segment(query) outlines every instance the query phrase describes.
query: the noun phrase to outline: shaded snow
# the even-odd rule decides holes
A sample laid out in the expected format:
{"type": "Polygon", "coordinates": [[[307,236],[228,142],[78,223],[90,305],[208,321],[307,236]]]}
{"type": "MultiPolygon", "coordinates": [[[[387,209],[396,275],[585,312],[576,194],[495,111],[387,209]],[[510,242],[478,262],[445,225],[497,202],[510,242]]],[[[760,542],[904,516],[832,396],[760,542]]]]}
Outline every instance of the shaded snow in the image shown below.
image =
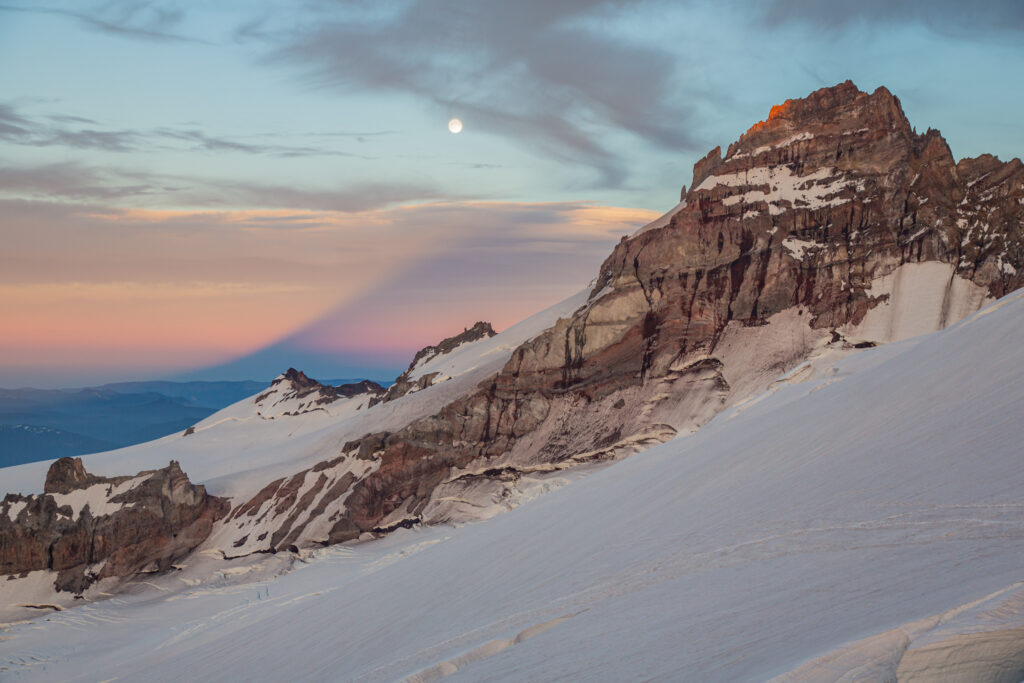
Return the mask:
{"type": "Polygon", "coordinates": [[[28,505],[28,501],[16,501],[11,503],[8,512],[8,516],[11,521],[15,521],[19,513],[28,505]]]}
{"type": "Polygon", "coordinates": [[[839,330],[852,340],[862,339],[878,342],[890,342],[936,331],[964,318],[977,310],[988,300],[987,290],[956,274],[954,265],[933,261],[902,264],[891,273],[872,281],[868,294],[873,297],[888,297],[868,312],[863,321],[857,326],[849,325],[839,330]]]}
{"type": "Polygon", "coordinates": [[[738,153],[729,158],[735,159],[742,158],[749,156],[756,156],[777,149],[787,147],[797,142],[813,139],[814,134],[804,131],[777,143],[770,145],[759,146],[749,153],[738,153]]]}
{"type": "Polygon", "coordinates": [[[96,484],[83,489],[77,489],[65,494],[55,493],[51,494],[58,507],[70,506],[73,520],[77,520],[87,504],[93,517],[115,513],[125,507],[131,507],[135,503],[111,503],[110,499],[126,492],[150,478],[152,474],[129,479],[117,485],[106,483],[96,484]]]}
{"type": "Polygon", "coordinates": [[[819,246],[814,242],[791,237],[787,237],[782,241],[783,246],[798,260],[802,260],[806,251],[819,246]]]}
{"type": "Polygon", "coordinates": [[[971,683],[977,681],[1020,681],[1024,675],[1024,585],[1017,583],[983,598],[935,615],[847,644],[818,657],[783,675],[772,679],[772,683],[799,683],[817,681],[889,680],[909,681],[921,680],[971,683]]]}

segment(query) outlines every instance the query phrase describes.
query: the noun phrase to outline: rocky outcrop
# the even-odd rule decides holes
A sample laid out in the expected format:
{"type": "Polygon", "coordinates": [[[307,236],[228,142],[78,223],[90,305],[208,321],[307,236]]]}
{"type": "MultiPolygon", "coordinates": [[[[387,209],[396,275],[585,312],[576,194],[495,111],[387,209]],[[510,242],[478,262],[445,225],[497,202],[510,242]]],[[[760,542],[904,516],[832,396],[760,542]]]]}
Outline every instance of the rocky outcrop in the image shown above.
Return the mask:
{"type": "Polygon", "coordinates": [[[387,402],[426,388],[439,381],[445,381],[440,372],[423,372],[424,368],[432,361],[470,343],[495,336],[495,332],[490,323],[480,321],[461,333],[443,340],[436,345],[425,347],[416,353],[407,370],[395,380],[384,395],[371,399],[370,406],[383,402],[387,402]]]}
{"type": "Polygon", "coordinates": [[[293,416],[315,411],[326,411],[331,404],[348,399],[364,396],[370,400],[384,393],[384,388],[370,380],[336,386],[326,385],[308,377],[305,373],[290,367],[286,372],[273,380],[269,389],[254,399],[258,415],[267,419],[285,416],[293,416]]]}
{"type": "Polygon", "coordinates": [[[57,571],[56,589],[80,593],[95,581],[109,577],[125,577],[136,573],[162,571],[190,552],[209,536],[215,521],[228,512],[227,501],[208,495],[203,486],[192,485],[174,460],[164,469],[142,472],[133,477],[104,478],[87,473],[80,458],[62,458],[49,467],[44,494],[28,496],[9,494],[0,503],[0,575],[15,575],[37,570],[57,571]]]}
{"type": "MultiPolygon", "coordinates": [[[[323,484],[309,471],[298,480],[276,482],[258,508],[288,518],[287,500],[301,501],[304,494],[319,486],[308,507],[328,506],[331,529],[307,530],[291,541],[334,542],[414,524],[471,518],[513,496],[518,482],[541,473],[622,456],[700,426],[732,402],[766,389],[779,376],[821,353],[837,354],[942,328],[1023,284],[1024,172],[1019,159],[1004,163],[989,155],[956,162],[938,131],[915,133],[896,98],[884,88],[866,94],[848,82],[775,107],[723,153],[718,147],[695,165],[692,184],[675,210],[620,242],[602,266],[588,300],[570,316],[516,348],[502,370],[433,415],[416,420],[396,431],[377,431],[345,444],[325,468],[342,467],[323,484]],[[344,483],[343,500],[323,502],[332,481],[344,483]]],[[[431,385],[425,354],[416,358],[388,396],[393,398],[431,385]]]]}
{"type": "Polygon", "coordinates": [[[44,484],[44,493],[51,494],[68,494],[77,489],[87,488],[93,485],[102,483],[119,484],[131,477],[122,477],[114,479],[110,479],[89,474],[86,470],[80,458],[63,457],[55,461],[48,470],[44,484]]]}

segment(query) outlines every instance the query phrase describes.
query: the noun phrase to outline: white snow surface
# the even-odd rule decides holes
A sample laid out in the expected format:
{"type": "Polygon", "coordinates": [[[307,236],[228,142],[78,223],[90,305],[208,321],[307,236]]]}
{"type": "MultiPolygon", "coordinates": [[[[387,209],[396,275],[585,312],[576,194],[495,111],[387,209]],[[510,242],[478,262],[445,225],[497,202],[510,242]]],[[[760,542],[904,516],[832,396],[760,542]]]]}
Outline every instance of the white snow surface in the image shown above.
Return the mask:
{"type": "Polygon", "coordinates": [[[95,484],[83,489],[77,489],[65,494],[56,493],[51,494],[58,507],[69,506],[72,511],[72,521],[77,520],[86,506],[90,508],[90,513],[95,517],[112,514],[126,507],[132,507],[135,503],[112,503],[109,499],[128,492],[148,479],[153,475],[149,474],[131,478],[116,485],[105,483],[95,484]]]}
{"type": "Polygon", "coordinates": [[[783,245],[797,260],[802,260],[804,255],[807,250],[820,246],[814,242],[791,237],[788,237],[783,240],[783,245]]]}
{"type": "MultiPolygon", "coordinates": [[[[490,338],[485,338],[464,342],[445,353],[438,352],[423,358],[409,370],[409,380],[414,381],[427,374],[436,372],[440,375],[433,380],[436,382],[452,379],[442,371],[445,369],[452,370],[460,375],[462,365],[466,360],[482,356],[479,349],[468,350],[469,348],[486,341],[490,338]],[[462,358],[462,363],[452,358],[462,358]]],[[[487,355],[501,352],[507,344],[507,341],[494,348],[489,349],[487,355]]],[[[480,360],[485,361],[482,357],[480,360]]]]}
{"type": "MultiPolygon", "coordinates": [[[[465,526],[400,531],[383,540],[316,551],[298,568],[273,580],[193,583],[170,574],[157,579],[154,590],[78,607],[0,633],[0,676],[6,680],[439,680],[762,680],[790,673],[791,680],[895,680],[897,666],[939,673],[950,671],[930,645],[987,634],[990,652],[1019,652],[1023,607],[1016,584],[1024,579],[1024,470],[1021,466],[1024,392],[1024,293],[1015,293],[942,332],[859,352],[813,373],[793,373],[762,399],[724,412],[703,429],[607,467],[491,520],[465,526]]],[[[980,660],[974,679],[990,675],[1008,656],[980,660]]]]}
{"type": "Polygon", "coordinates": [[[16,521],[18,514],[28,505],[28,501],[16,501],[10,504],[8,511],[8,516],[11,521],[16,521]]]}
{"type": "Polygon", "coordinates": [[[990,301],[987,290],[956,274],[954,265],[935,261],[902,264],[891,273],[872,281],[868,294],[874,296],[888,295],[887,299],[870,310],[859,325],[840,329],[849,339],[865,339],[877,342],[897,341],[936,331],[971,314],[990,301]]]}
{"type": "Polygon", "coordinates": [[[648,231],[665,227],[670,223],[672,217],[686,206],[685,198],[674,207],[664,214],[632,233],[631,238],[648,231]]]}

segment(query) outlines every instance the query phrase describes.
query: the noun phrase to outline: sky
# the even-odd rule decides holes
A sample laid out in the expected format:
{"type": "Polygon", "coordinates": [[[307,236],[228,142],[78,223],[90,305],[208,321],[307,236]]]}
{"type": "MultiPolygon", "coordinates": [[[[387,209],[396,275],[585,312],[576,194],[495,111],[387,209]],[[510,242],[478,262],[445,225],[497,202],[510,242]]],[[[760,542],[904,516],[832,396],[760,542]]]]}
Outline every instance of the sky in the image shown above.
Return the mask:
{"type": "Polygon", "coordinates": [[[991,152],[1003,159],[1024,156],[1024,3],[769,0],[746,2],[547,0],[252,1],[0,0],[0,386],[60,387],[162,377],[200,379],[268,379],[292,365],[319,377],[393,379],[419,349],[485,319],[499,330],[586,287],[617,240],[674,206],[697,158],[734,140],[776,103],[849,79],[868,92],[883,84],[899,97],[913,126],[941,130],[957,158],[991,152]],[[447,129],[454,116],[465,124],[457,136],[447,129]]]}

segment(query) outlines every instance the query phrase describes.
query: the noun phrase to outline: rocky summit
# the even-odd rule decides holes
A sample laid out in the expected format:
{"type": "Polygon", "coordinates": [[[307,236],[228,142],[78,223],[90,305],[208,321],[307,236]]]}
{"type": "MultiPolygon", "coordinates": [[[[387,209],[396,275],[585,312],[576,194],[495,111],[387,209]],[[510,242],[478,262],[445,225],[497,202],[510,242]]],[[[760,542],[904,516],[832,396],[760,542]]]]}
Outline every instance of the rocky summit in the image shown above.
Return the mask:
{"type": "Polygon", "coordinates": [[[342,400],[366,395],[370,400],[385,393],[385,389],[378,384],[369,380],[335,386],[327,385],[310,378],[305,373],[290,367],[287,371],[273,380],[269,389],[255,398],[253,402],[257,407],[259,416],[268,419],[284,416],[293,416],[315,411],[328,411],[330,405],[342,400]]]}

